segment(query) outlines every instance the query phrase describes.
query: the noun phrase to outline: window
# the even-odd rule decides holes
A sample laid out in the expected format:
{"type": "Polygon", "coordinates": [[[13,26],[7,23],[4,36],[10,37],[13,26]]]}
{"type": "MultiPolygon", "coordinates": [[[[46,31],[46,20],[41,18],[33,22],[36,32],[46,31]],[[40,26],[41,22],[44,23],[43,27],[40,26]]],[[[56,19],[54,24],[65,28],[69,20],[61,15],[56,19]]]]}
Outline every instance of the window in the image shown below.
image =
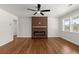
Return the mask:
{"type": "Polygon", "coordinates": [[[79,17],[72,19],[65,19],[63,23],[64,23],[64,27],[63,25],[64,31],[73,32],[79,32],[79,17]]]}
{"type": "Polygon", "coordinates": [[[64,20],[64,31],[70,31],[70,20],[64,20]]]}
{"type": "Polygon", "coordinates": [[[79,18],[75,18],[77,19],[73,19],[72,22],[72,28],[73,32],[79,32],[79,18]]]}

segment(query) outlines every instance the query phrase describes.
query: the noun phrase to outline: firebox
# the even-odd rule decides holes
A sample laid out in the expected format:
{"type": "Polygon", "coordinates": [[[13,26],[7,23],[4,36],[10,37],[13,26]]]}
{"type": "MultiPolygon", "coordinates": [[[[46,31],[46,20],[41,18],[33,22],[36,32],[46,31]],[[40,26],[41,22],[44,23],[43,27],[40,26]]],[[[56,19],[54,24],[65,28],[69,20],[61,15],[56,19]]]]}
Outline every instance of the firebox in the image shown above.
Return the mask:
{"type": "Polygon", "coordinates": [[[45,34],[46,36],[45,31],[35,31],[33,32],[34,36],[45,36],[45,34]]]}

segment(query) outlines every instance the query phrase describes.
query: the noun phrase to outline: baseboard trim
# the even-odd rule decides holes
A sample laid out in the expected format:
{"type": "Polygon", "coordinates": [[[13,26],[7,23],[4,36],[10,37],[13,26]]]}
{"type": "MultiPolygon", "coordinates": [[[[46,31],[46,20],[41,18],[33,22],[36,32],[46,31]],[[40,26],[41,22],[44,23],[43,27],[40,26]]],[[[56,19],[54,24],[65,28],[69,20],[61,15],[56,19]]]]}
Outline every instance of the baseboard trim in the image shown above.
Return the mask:
{"type": "MultiPolygon", "coordinates": [[[[32,39],[32,37],[17,37],[15,38],[22,39],[32,39]]],[[[61,38],[59,37],[47,37],[48,39],[57,38],[61,38]]]]}
{"type": "Polygon", "coordinates": [[[14,40],[11,40],[1,45],[0,46],[1,47],[7,44],[12,42],[14,40]]]}
{"type": "Polygon", "coordinates": [[[65,40],[75,45],[79,46],[79,45],[70,40],[66,39],[68,38],[61,37],[60,38],[65,40]]]}
{"type": "Polygon", "coordinates": [[[15,38],[22,39],[31,39],[33,37],[17,37],[15,38]]]}

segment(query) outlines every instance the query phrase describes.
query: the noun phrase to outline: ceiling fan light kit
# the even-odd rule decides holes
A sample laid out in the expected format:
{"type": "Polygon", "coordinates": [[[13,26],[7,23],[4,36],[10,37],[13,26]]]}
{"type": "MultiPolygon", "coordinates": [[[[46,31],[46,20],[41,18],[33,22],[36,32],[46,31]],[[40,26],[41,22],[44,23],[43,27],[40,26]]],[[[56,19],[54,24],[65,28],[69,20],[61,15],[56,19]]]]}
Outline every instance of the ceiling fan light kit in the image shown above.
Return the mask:
{"type": "Polygon", "coordinates": [[[32,15],[36,15],[38,13],[42,15],[44,15],[43,12],[50,12],[50,9],[46,10],[41,10],[41,4],[37,4],[37,10],[32,9],[28,8],[27,10],[34,11],[36,12],[32,15]]]}

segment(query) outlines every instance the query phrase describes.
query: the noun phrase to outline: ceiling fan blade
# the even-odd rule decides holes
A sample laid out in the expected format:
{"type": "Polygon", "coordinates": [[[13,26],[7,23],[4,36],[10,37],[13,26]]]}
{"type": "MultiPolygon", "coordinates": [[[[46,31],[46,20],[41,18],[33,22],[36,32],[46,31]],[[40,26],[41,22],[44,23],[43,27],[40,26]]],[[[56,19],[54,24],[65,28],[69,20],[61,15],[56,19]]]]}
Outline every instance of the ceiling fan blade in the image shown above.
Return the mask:
{"type": "Polygon", "coordinates": [[[36,12],[32,15],[36,15],[38,13],[36,12]]]}
{"type": "Polygon", "coordinates": [[[40,10],[41,6],[42,5],[38,4],[37,5],[38,12],[40,10]]]}
{"type": "Polygon", "coordinates": [[[41,12],[40,13],[41,15],[45,15],[41,12]]]}
{"type": "Polygon", "coordinates": [[[50,12],[50,10],[41,10],[41,12],[50,12]]]}
{"type": "Polygon", "coordinates": [[[26,10],[37,11],[33,9],[31,9],[27,8],[29,9],[26,10]]]}

